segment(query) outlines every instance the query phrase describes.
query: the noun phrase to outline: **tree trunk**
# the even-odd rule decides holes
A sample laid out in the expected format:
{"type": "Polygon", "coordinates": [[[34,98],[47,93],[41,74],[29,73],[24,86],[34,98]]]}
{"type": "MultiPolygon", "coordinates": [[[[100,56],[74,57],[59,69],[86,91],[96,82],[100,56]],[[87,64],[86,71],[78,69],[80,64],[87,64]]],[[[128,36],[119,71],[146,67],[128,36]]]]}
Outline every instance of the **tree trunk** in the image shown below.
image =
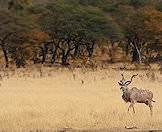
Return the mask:
{"type": "Polygon", "coordinates": [[[9,66],[9,61],[8,57],[7,52],[3,44],[1,44],[1,47],[4,55],[5,63],[6,63],[5,66],[7,69],[9,66]]]}
{"type": "Polygon", "coordinates": [[[76,45],[75,48],[74,52],[74,56],[72,57],[77,58],[79,55],[78,56],[79,52],[79,45],[76,45]]]}
{"type": "Polygon", "coordinates": [[[66,65],[64,66],[69,65],[68,61],[67,63],[69,55],[71,50],[69,49],[66,53],[65,50],[63,51],[62,56],[62,65],[66,65]]]}
{"type": "Polygon", "coordinates": [[[11,33],[6,34],[3,39],[0,39],[0,44],[4,55],[5,63],[6,61],[6,66],[4,67],[8,68],[9,66],[9,61],[6,48],[5,47],[5,40],[7,40],[9,36],[10,36],[14,33],[11,32],[11,33]]]}
{"type": "Polygon", "coordinates": [[[93,55],[94,50],[95,42],[92,42],[92,45],[87,45],[88,56],[90,59],[93,55]]]}
{"type": "Polygon", "coordinates": [[[138,61],[141,65],[142,61],[142,58],[141,53],[139,49],[135,43],[135,48],[137,52],[138,56],[138,61]]]}
{"type": "Polygon", "coordinates": [[[51,63],[54,64],[56,60],[57,48],[54,50],[53,50],[52,54],[51,63]]]}
{"type": "Polygon", "coordinates": [[[41,46],[42,55],[42,59],[41,63],[44,64],[46,57],[45,53],[43,48],[41,46]]]}
{"type": "Polygon", "coordinates": [[[133,50],[132,62],[137,62],[141,64],[142,60],[141,59],[141,53],[136,49],[133,50]]]}
{"type": "Polygon", "coordinates": [[[43,46],[45,47],[41,47],[42,53],[42,63],[43,65],[46,61],[46,57],[48,52],[48,49],[46,45],[43,46]]]}
{"type": "Polygon", "coordinates": [[[108,43],[108,47],[109,48],[108,51],[109,51],[110,63],[113,63],[115,61],[113,60],[113,55],[115,55],[113,54],[114,53],[114,42],[110,42],[110,44],[108,43]],[[111,45],[110,44],[111,44],[111,45]],[[110,45],[110,46],[109,45],[110,45]]]}
{"type": "Polygon", "coordinates": [[[125,49],[126,57],[128,55],[129,51],[129,45],[127,43],[125,49]]]}
{"type": "Polygon", "coordinates": [[[137,62],[139,57],[138,58],[138,54],[136,50],[137,49],[133,49],[132,62],[137,62]]]}
{"type": "Polygon", "coordinates": [[[67,55],[63,55],[62,58],[62,65],[69,65],[68,61],[67,63],[68,57],[67,55]]]}

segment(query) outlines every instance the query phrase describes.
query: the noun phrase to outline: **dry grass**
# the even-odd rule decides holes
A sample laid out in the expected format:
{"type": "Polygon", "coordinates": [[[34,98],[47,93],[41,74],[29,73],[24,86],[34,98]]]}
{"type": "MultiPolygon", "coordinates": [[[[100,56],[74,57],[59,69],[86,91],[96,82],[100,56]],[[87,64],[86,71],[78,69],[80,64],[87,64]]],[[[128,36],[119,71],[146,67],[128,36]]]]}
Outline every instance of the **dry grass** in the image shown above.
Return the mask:
{"type": "MultiPolygon", "coordinates": [[[[2,85],[0,88],[0,131],[9,132],[15,131],[18,132],[26,132],[33,131],[48,132],[60,130],[63,128],[69,128],[65,130],[77,129],[78,130],[83,129],[90,130],[94,130],[98,129],[99,131],[108,130],[125,130],[125,126],[129,127],[134,126],[140,129],[162,129],[162,80],[162,75],[160,75],[158,71],[155,71],[155,81],[151,81],[146,74],[149,71],[124,71],[127,78],[128,78],[134,73],[139,73],[139,77],[135,79],[132,85],[146,89],[149,89],[153,91],[156,102],[154,105],[154,113],[153,117],[150,117],[149,108],[142,104],[135,105],[136,110],[136,114],[128,113],[127,110],[128,105],[121,98],[121,92],[117,83],[120,78],[120,75],[123,71],[119,71],[108,69],[93,71],[88,70],[84,72],[80,69],[72,71],[65,69],[61,69],[43,68],[41,71],[41,78],[39,71],[33,69],[31,74],[29,69],[9,72],[8,75],[3,78],[2,85]]],[[[0,74],[4,76],[4,72],[0,74]]]]}

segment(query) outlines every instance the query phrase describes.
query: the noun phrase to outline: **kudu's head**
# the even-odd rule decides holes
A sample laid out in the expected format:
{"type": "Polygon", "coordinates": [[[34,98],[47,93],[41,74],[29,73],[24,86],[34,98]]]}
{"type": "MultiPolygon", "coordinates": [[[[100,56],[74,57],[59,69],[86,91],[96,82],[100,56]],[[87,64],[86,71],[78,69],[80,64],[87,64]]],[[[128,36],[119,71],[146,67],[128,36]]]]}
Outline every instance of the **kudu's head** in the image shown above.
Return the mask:
{"type": "Polygon", "coordinates": [[[126,81],[123,74],[121,74],[122,76],[122,78],[118,83],[120,87],[120,88],[123,92],[127,90],[128,90],[128,85],[131,84],[132,81],[134,77],[136,77],[138,74],[132,76],[130,81],[126,81]]]}

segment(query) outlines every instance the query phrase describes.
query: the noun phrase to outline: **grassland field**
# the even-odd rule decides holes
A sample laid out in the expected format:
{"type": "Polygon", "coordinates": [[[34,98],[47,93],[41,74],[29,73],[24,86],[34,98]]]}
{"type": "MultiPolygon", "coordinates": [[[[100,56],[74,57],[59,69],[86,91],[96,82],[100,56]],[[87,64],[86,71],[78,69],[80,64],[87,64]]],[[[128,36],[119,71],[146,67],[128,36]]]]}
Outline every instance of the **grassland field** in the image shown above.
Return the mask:
{"type": "Polygon", "coordinates": [[[0,101],[0,132],[44,132],[67,131],[119,131],[162,130],[162,76],[158,70],[154,70],[154,80],[151,76],[150,71],[146,70],[133,71],[121,70],[116,70],[111,68],[91,70],[89,69],[76,69],[70,70],[66,68],[42,68],[41,73],[41,77],[39,70],[33,68],[31,69],[20,69],[18,70],[1,72],[0,101]],[[129,80],[132,75],[138,73],[139,75],[133,81],[130,87],[135,86],[139,88],[151,90],[154,94],[154,100],[156,101],[153,105],[153,117],[150,116],[149,109],[145,104],[135,104],[136,113],[134,115],[131,110],[128,114],[127,109],[129,105],[122,100],[122,92],[117,82],[121,79],[121,73],[124,73],[125,77],[129,80]],[[130,127],[134,127],[137,129],[130,130],[126,130],[130,127]]]}

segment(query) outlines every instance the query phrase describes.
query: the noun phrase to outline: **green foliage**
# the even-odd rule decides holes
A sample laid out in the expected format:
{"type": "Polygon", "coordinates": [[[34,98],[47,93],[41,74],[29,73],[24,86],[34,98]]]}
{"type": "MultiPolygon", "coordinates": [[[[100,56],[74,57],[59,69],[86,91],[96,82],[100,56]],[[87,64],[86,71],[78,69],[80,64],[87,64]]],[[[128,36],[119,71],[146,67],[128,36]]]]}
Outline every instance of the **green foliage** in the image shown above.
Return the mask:
{"type": "MultiPolygon", "coordinates": [[[[137,44],[138,48],[153,50],[155,50],[154,45],[162,42],[161,35],[162,26],[161,19],[162,18],[161,14],[162,8],[161,1],[153,0],[49,0],[51,1],[39,0],[35,1],[29,0],[8,0],[6,1],[0,0],[3,9],[0,9],[0,35],[1,41],[7,35],[11,33],[16,33],[5,40],[5,45],[1,45],[4,51],[6,49],[9,56],[17,62],[16,58],[18,58],[18,64],[22,57],[16,57],[19,56],[26,56],[26,42],[30,50],[31,49],[35,49],[33,43],[38,43],[38,47],[43,51],[41,51],[45,60],[46,54],[50,51],[54,58],[57,52],[61,52],[62,60],[66,62],[66,60],[75,54],[83,52],[88,49],[88,53],[90,57],[93,53],[94,45],[101,40],[107,40],[110,42],[124,42],[120,44],[123,48],[128,43],[128,39],[130,39],[137,44]],[[35,36],[37,36],[34,41],[32,37],[25,34],[33,31],[35,28],[35,36]],[[44,44],[44,46],[40,43],[46,41],[46,39],[48,44],[44,44]],[[56,42],[60,42],[60,46],[56,45],[56,42]],[[18,53],[17,49],[21,49],[21,53],[18,53]],[[137,36],[138,41],[134,40],[137,36]],[[56,51],[59,47],[60,51],[56,51]],[[50,45],[52,42],[52,46],[50,45]]],[[[27,58],[28,57],[24,57],[23,64],[27,58]]]]}
{"type": "Polygon", "coordinates": [[[51,5],[47,6],[47,9],[49,9],[50,14],[46,16],[48,17],[44,17],[42,23],[44,28],[46,28],[46,30],[57,30],[61,32],[59,33],[66,33],[70,32],[76,34],[83,34],[87,36],[95,39],[99,39],[103,37],[111,37],[117,35],[119,35],[120,34],[115,32],[119,32],[118,26],[117,25],[110,16],[104,14],[100,9],[93,7],[79,6],[75,6],[67,4],[53,4],[55,5],[51,5]]]}
{"type": "Polygon", "coordinates": [[[162,12],[162,1],[160,1],[156,3],[156,9],[162,12]]]}
{"type": "Polygon", "coordinates": [[[79,0],[79,3],[83,5],[88,5],[97,6],[102,4],[106,1],[104,0],[79,0]]]}
{"type": "Polygon", "coordinates": [[[130,0],[130,5],[134,6],[135,7],[142,7],[150,3],[150,0],[130,0]]]}

